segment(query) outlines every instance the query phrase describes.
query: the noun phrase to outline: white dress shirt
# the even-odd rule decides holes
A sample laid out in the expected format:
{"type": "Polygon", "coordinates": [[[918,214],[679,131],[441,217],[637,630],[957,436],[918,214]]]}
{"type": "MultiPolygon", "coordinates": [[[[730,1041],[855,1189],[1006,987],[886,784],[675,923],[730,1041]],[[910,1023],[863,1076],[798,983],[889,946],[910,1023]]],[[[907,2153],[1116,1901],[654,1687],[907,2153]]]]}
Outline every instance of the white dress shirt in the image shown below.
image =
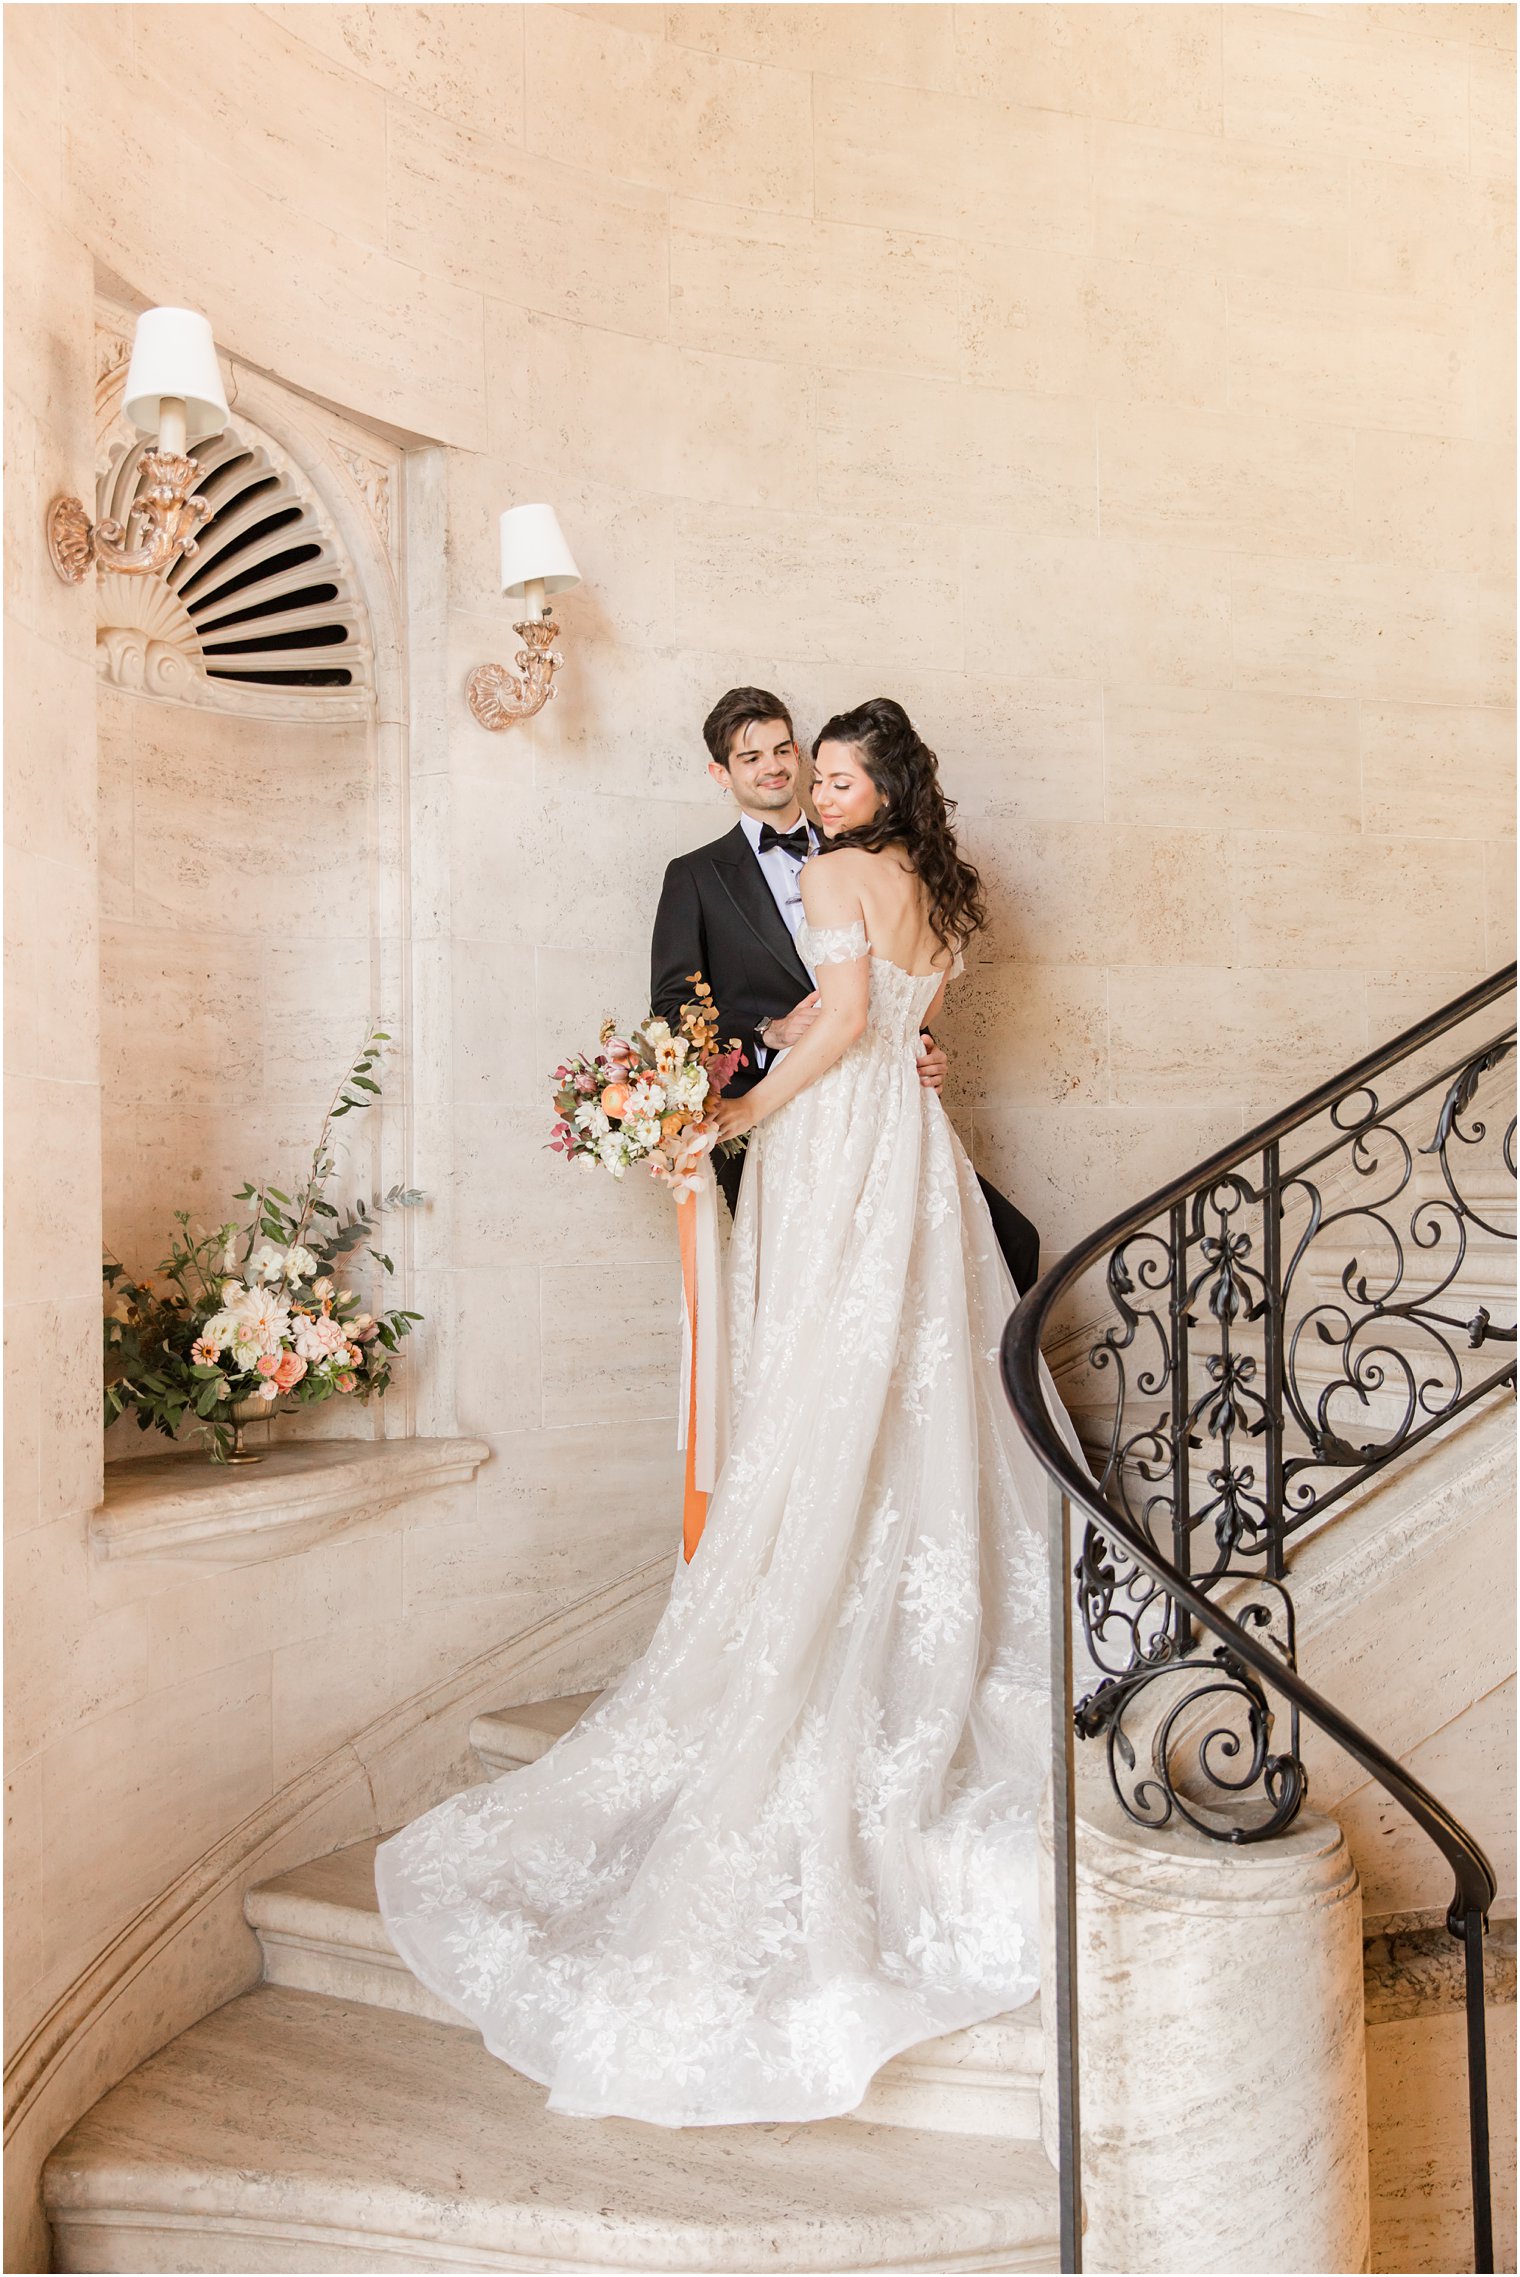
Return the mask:
{"type": "MultiPolygon", "coordinates": [[[[784,848],[774,845],[761,853],[760,836],[764,823],[748,813],[740,816],[741,826],[758,862],[779,912],[795,942],[804,915],[800,889],[801,859],[794,857],[784,848]]],[[[809,853],[816,852],[818,840],[811,824],[807,824],[809,853]]]]}
{"type": "MultiPolygon", "coordinates": [[[[804,917],[800,885],[801,860],[793,856],[785,848],[773,845],[762,853],[759,844],[763,822],[748,813],[740,815],[741,826],[755,856],[780,915],[795,942],[804,917]]],[[[807,825],[809,853],[817,852],[818,834],[809,821],[807,825]]],[[[762,1066],[768,1063],[771,1053],[763,1046],[759,1046],[762,1066]]]]}

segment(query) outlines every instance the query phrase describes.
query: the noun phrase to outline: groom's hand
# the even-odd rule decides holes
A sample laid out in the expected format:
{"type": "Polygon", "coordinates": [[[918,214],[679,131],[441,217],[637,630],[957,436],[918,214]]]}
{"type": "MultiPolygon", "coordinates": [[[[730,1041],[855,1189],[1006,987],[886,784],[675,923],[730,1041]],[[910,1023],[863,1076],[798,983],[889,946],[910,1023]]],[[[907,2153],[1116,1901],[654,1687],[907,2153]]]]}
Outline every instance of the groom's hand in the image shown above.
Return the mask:
{"type": "Polygon", "coordinates": [[[795,1045],[813,1024],[819,1009],[819,995],[815,992],[805,998],[785,1017],[768,1019],[763,1025],[760,1041],[768,1051],[778,1051],[795,1045]]]}
{"type": "Polygon", "coordinates": [[[927,1030],[921,1032],[922,1054],[917,1064],[921,1085],[937,1093],[941,1090],[948,1070],[948,1056],[927,1030]]]}

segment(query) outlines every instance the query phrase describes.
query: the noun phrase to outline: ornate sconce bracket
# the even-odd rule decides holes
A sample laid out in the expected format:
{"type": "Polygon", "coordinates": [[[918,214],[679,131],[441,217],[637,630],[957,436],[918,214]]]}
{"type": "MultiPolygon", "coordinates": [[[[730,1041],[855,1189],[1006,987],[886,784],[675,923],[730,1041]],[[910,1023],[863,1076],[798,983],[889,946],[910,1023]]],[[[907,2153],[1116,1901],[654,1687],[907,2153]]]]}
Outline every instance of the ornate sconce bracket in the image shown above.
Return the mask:
{"type": "Polygon", "coordinates": [[[95,558],[95,528],[82,501],[72,496],[59,496],[52,501],[47,518],[47,539],[50,557],[57,573],[64,582],[76,585],[84,581],[95,558]]]}
{"type": "Polygon", "coordinates": [[[64,582],[78,585],[94,564],[120,573],[151,576],[160,574],[182,555],[192,557],[197,549],[197,534],[212,512],[209,501],[193,493],[202,471],[194,458],[175,452],[147,451],[141,459],[142,481],[127,526],[109,517],[93,525],[84,504],[78,498],[59,496],[50,505],[47,523],[49,551],[56,572],[64,582]],[[138,526],[143,531],[136,544],[129,543],[129,527],[138,526]]]}
{"type": "Polygon", "coordinates": [[[517,673],[493,662],[476,667],[469,675],[465,690],[471,713],[480,726],[494,733],[537,714],[555,693],[555,675],[564,659],[551,648],[560,631],[552,616],[521,621],[514,628],[526,645],[516,653],[517,673]]]}

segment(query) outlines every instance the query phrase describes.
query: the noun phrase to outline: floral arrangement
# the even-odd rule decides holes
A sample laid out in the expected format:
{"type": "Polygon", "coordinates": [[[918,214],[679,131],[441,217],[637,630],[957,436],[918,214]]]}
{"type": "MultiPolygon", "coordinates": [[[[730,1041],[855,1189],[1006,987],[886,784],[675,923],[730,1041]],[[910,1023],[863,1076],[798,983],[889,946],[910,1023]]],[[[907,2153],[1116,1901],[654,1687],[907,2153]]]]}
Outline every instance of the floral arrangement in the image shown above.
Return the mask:
{"type": "Polygon", "coordinates": [[[103,1267],[108,1306],[104,1323],[105,1423],[133,1411],[142,1430],[156,1428],[173,1439],[187,1422],[202,1435],[214,1460],[258,1460],[241,1446],[245,1422],[272,1414],[282,1394],[302,1406],[348,1394],[366,1400],[387,1391],[398,1346],[422,1315],[397,1308],[373,1316],[343,1279],[361,1246],[386,1274],[395,1271],[391,1258],[371,1245],[377,1215],[422,1201],[417,1190],[393,1186],[372,1209],[358,1199],[345,1216],[325,1195],[336,1164],[333,1123],[379,1098],[378,1066],[390,1037],[376,1028],[344,1077],[325,1116],[305,1183],[293,1198],[269,1185],[245,1184],[235,1199],[253,1204],[245,1224],[231,1220],[211,1231],[191,1228],[188,1211],[174,1212],[177,1231],[154,1279],[136,1281],[109,1252],[103,1267]]]}
{"type": "Polygon", "coordinates": [[[675,1026],[652,1014],[623,1038],[610,1018],[601,1025],[598,1052],[573,1056],[555,1071],[553,1100],[557,1115],[549,1147],[588,1172],[601,1168],[620,1180],[630,1168],[644,1162],[655,1178],[679,1183],[694,1152],[701,1152],[707,1102],[721,1093],[743,1058],[737,1042],[719,1043],[719,1014],[701,974],[688,976],[696,997],[682,1006],[675,1026]]]}

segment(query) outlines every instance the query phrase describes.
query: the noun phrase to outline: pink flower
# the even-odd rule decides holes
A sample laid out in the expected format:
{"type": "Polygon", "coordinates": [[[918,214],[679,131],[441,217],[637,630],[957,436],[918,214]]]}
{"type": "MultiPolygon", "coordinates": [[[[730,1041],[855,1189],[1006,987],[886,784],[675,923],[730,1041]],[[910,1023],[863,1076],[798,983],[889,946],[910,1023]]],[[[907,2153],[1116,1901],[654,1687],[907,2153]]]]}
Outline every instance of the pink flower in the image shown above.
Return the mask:
{"type": "Polygon", "coordinates": [[[745,1064],[743,1054],[734,1051],[714,1055],[703,1063],[707,1072],[711,1092],[716,1095],[722,1094],[739,1065],[745,1064]]]}
{"type": "Polygon", "coordinates": [[[298,1353],[290,1352],[281,1357],[274,1373],[274,1380],[282,1392],[289,1392],[307,1373],[307,1363],[298,1353]]]}
{"type": "Polygon", "coordinates": [[[220,1357],[219,1347],[215,1340],[208,1337],[202,1336],[196,1340],[192,1347],[192,1359],[199,1364],[215,1364],[220,1357]]]}
{"type": "Polygon", "coordinates": [[[256,1362],[257,1371],[262,1377],[273,1378],[278,1372],[281,1364],[280,1357],[276,1354],[265,1353],[259,1356],[256,1362]]]}
{"type": "Polygon", "coordinates": [[[279,1395],[279,1387],[272,1379],[266,1378],[258,1387],[254,1396],[267,1401],[274,1401],[279,1395]]]}
{"type": "Polygon", "coordinates": [[[356,1377],[351,1373],[345,1373],[336,1378],[336,1388],[341,1393],[351,1393],[356,1387],[356,1377]]]}

